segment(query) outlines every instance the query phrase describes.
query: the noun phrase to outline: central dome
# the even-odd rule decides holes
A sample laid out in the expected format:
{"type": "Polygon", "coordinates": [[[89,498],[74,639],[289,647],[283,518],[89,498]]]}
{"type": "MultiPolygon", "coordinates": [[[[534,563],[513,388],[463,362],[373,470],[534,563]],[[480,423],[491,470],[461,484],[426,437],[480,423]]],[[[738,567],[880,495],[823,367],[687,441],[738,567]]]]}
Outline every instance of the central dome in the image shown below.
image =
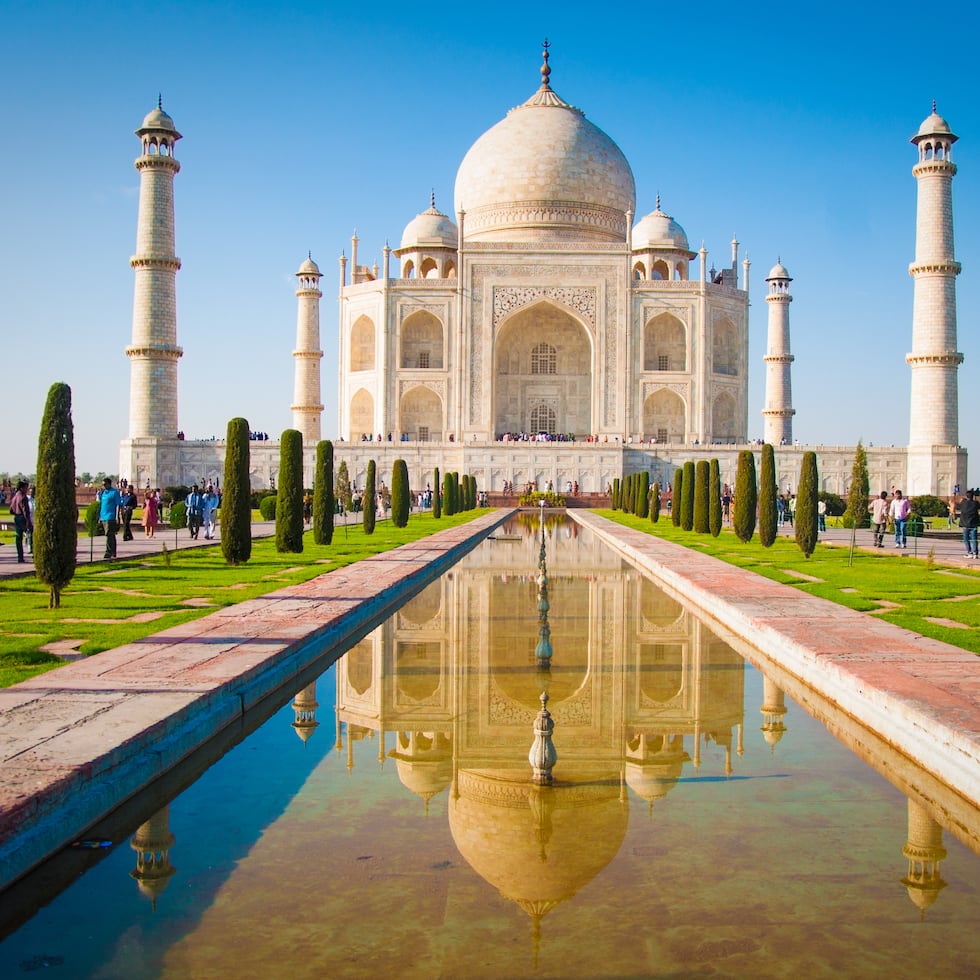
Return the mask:
{"type": "Polygon", "coordinates": [[[527,102],[515,108],[474,143],[459,166],[455,187],[455,209],[465,211],[464,236],[466,240],[529,242],[555,240],[626,241],[626,211],[635,207],[635,182],[629,163],[615,142],[574,107],[564,102],[549,86],[546,51],[540,89],[527,102]]]}

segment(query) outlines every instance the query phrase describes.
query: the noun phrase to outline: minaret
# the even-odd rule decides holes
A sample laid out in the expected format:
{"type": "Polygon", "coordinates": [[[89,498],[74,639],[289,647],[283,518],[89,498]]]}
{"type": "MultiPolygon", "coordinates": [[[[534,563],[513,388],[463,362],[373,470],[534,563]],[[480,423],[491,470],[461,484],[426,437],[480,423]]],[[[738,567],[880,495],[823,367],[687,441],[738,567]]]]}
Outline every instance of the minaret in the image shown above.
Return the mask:
{"type": "Polygon", "coordinates": [[[293,352],[295,363],[293,403],[291,407],[293,428],[302,434],[304,446],[314,446],[321,440],[321,417],[324,409],[320,394],[320,359],[324,356],[320,346],[319,315],[319,304],[322,294],[319,288],[320,272],[312,257],[302,263],[296,275],[299,284],[296,293],[298,300],[296,348],[293,352]]]}
{"type": "MultiPolygon", "coordinates": [[[[934,109],[910,141],[918,147],[918,161],[911,171],[917,182],[916,249],[909,271],[914,281],[912,350],[905,358],[911,369],[911,399],[907,481],[909,493],[952,493],[952,486],[939,486],[936,448],[958,446],[958,396],[957,373],[964,356],[957,350],[955,282],[962,266],[955,260],[952,209],[952,179],[958,170],[951,158],[951,147],[958,138],[934,109]]],[[[958,471],[947,475],[952,484],[966,478],[958,471]]],[[[961,464],[965,472],[965,457],[961,464]]]]}
{"type": "Polygon", "coordinates": [[[791,406],[791,365],[794,359],[790,351],[789,306],[792,300],[788,284],[793,280],[778,259],[766,280],[769,284],[769,293],[765,300],[769,304],[768,319],[767,352],[764,358],[766,366],[766,377],[764,419],[764,441],[774,446],[792,444],[792,418],[796,411],[791,406]]]}
{"type": "Polygon", "coordinates": [[[141,140],[142,152],[134,164],[140,175],[140,188],[136,253],[130,260],[135,276],[132,341],[126,352],[131,364],[129,428],[129,439],[148,438],[176,439],[178,430],[177,398],[178,394],[177,363],[183,351],[176,344],[176,274],[181,264],[175,253],[173,179],[181,167],[174,156],[174,148],[181,135],[158,99],[158,105],[146,116],[136,134],[141,140]]]}

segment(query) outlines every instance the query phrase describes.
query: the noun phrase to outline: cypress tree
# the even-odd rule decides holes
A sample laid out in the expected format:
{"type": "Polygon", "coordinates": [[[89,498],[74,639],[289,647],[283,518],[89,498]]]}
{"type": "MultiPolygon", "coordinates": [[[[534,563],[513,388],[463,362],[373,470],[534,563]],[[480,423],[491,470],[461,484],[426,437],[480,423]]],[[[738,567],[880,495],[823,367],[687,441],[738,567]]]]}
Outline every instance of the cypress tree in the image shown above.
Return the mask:
{"type": "Polygon", "coordinates": [[[443,482],[443,510],[447,517],[455,515],[453,496],[454,483],[451,471],[447,472],[444,477],[443,482]]]}
{"type": "Polygon", "coordinates": [[[710,459],[709,492],[709,532],[716,537],[720,535],[723,521],[721,494],[720,463],[717,458],[710,459]]]}
{"type": "Polygon", "coordinates": [[[632,513],[632,486],[633,488],[632,474],[624,477],[622,482],[621,489],[620,509],[625,513],[632,513]]]}
{"type": "Polygon", "coordinates": [[[376,463],[373,459],[368,464],[362,506],[362,517],[364,532],[369,535],[374,532],[376,521],[377,492],[376,485],[376,463]]]}
{"type": "Polygon", "coordinates": [[[393,526],[400,528],[407,526],[410,510],[409,485],[409,477],[407,465],[405,459],[396,459],[393,463],[391,497],[391,515],[393,526]]]}
{"type": "Polygon", "coordinates": [[[61,593],[73,577],[76,565],[78,511],[75,494],[75,458],[70,386],[56,382],[49,389],[39,436],[36,475],[36,509],[34,518],[33,555],[37,579],[50,588],[49,608],[60,608],[61,593]]]}
{"type": "Polygon", "coordinates": [[[219,515],[222,552],[227,563],[234,566],[247,562],[251,554],[251,508],[249,424],[245,418],[237,417],[230,420],[227,427],[224,479],[219,515]]]}
{"type": "Polygon", "coordinates": [[[867,465],[867,455],[862,443],[859,439],[856,449],[852,468],[847,507],[844,518],[844,526],[849,527],[868,527],[870,522],[869,508],[869,479],[867,465]]]}
{"type": "Polygon", "coordinates": [[[477,506],[478,493],[477,484],[477,478],[471,474],[468,476],[469,490],[469,510],[475,510],[477,506]]]}
{"type": "Polygon", "coordinates": [[[684,463],[683,493],[681,503],[681,512],[680,516],[682,529],[686,531],[692,531],[694,522],[695,470],[694,461],[688,461],[684,463]]]}
{"type": "Polygon", "coordinates": [[[636,512],[637,516],[646,519],[649,515],[649,474],[646,470],[638,474],[639,480],[639,489],[636,512]]]}
{"type": "Polygon", "coordinates": [[[313,514],[313,534],[314,542],[319,545],[329,545],[332,541],[335,509],[333,459],[333,443],[328,440],[322,440],[317,444],[316,455],[316,469],[313,514]]]}
{"type": "Polygon", "coordinates": [[[337,473],[335,493],[336,499],[340,501],[345,511],[350,511],[352,499],[352,494],[348,469],[346,461],[342,460],[339,465],[337,473]]]}
{"type": "Polygon", "coordinates": [[[801,468],[800,481],[798,488],[794,523],[796,541],[805,557],[809,558],[813,553],[818,537],[818,474],[816,452],[806,451],[803,456],[801,468]]]}
{"type": "Polygon", "coordinates": [[[652,523],[658,523],[660,515],[660,490],[658,482],[654,482],[651,489],[650,512],[650,518],[652,523]]]}
{"type": "Polygon", "coordinates": [[[709,515],[710,466],[707,460],[699,460],[695,468],[695,489],[693,507],[693,528],[697,533],[708,534],[710,529],[709,515]]]}
{"type": "Polygon", "coordinates": [[[280,462],[276,508],[276,548],[278,553],[301,553],[303,549],[303,451],[302,434],[296,429],[285,429],[282,434],[280,442],[280,462]]]}
{"type": "Polygon", "coordinates": [[[671,503],[671,520],[674,527],[681,527],[681,503],[683,496],[684,470],[683,467],[679,467],[674,472],[671,503]]]}
{"type": "Polygon", "coordinates": [[[765,547],[770,547],[776,539],[778,530],[777,496],[778,492],[775,467],[774,450],[771,444],[765,443],[762,448],[761,457],[759,487],[759,535],[761,544],[765,547]]]}
{"type": "Polygon", "coordinates": [[[736,478],[736,496],[734,518],[734,529],[737,536],[743,542],[749,542],[754,534],[756,523],[757,489],[755,459],[751,450],[743,450],[739,454],[736,478]]]}
{"type": "Polygon", "coordinates": [[[433,518],[440,519],[442,515],[442,506],[440,476],[440,471],[438,467],[434,468],[433,484],[433,518]]]}
{"type": "Polygon", "coordinates": [[[620,478],[616,477],[613,481],[611,499],[611,508],[614,510],[618,510],[620,505],[621,487],[620,478]]]}

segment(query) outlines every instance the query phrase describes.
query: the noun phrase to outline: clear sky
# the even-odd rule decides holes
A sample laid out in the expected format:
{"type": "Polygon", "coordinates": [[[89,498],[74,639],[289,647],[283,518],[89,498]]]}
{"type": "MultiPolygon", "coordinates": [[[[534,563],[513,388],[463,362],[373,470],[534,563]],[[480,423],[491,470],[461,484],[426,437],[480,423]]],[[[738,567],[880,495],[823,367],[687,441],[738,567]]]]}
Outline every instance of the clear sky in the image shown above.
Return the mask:
{"type": "Polygon", "coordinates": [[[749,436],[762,436],[767,273],[780,256],[792,276],[793,434],[805,443],[905,445],[908,439],[912,285],[907,269],[914,255],[916,149],[908,142],[935,101],[956,134],[954,196],[960,348],[960,440],[974,455],[970,482],[980,483],[980,439],[973,440],[980,399],[980,347],[976,326],[980,284],[980,109],[976,46],[980,9],[969,3],[928,9],[920,3],[578,4],[241,3],[0,2],[0,321],[5,422],[0,441],[0,471],[34,471],[38,428],[49,384],[60,380],[72,386],[78,470],[117,470],[119,441],[127,435],[130,342],[138,184],[136,128],[161,95],[183,138],[176,147],[182,169],[175,182],[178,272],[179,416],[187,437],[223,437],[229,417],[240,416],[274,436],[290,425],[296,319],[295,272],[309,250],[324,274],[321,324],[324,437],[336,436],[338,258],[357,229],[360,262],[373,265],[435,192],[437,207],[451,213],[456,169],[472,142],[538,88],[542,38],[551,40],[551,86],[620,144],[636,176],[638,217],[662,204],[717,267],[729,262],[733,232],[751,261],[749,436]]]}

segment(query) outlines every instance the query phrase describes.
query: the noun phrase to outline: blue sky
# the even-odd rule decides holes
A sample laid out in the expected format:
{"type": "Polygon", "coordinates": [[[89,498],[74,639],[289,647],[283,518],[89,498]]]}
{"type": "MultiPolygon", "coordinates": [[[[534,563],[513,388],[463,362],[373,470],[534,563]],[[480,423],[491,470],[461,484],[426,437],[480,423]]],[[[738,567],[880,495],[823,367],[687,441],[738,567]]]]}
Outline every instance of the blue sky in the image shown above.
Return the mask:
{"type": "Polygon", "coordinates": [[[907,443],[912,282],[906,270],[914,254],[916,149],[908,142],[935,100],[960,140],[953,152],[960,171],[953,184],[958,280],[961,442],[970,449],[980,402],[976,315],[980,289],[980,124],[975,45],[980,15],[970,4],[948,9],[954,21],[932,20],[912,3],[667,5],[602,6],[497,3],[494,7],[399,4],[152,3],[18,4],[0,0],[0,133],[0,309],[7,418],[0,447],[0,471],[34,471],[38,424],[49,385],[60,380],[72,386],[78,469],[114,471],[127,424],[133,277],[128,261],[135,248],[137,127],[160,93],[181,134],[176,183],[180,373],[180,424],[189,437],[223,436],[228,418],[240,415],[274,436],[290,425],[296,312],[294,273],[309,250],[324,274],[321,321],[324,436],[336,435],[337,259],[357,228],[360,262],[372,265],[430,199],[451,212],[456,168],[476,138],[537,89],[542,38],[551,39],[552,87],[618,142],[636,174],[638,215],[653,211],[657,192],[697,249],[704,240],[711,264],[725,264],[734,232],[751,260],[749,435],[762,435],[766,275],[779,256],[791,272],[794,434],[805,443],[907,443]]]}

